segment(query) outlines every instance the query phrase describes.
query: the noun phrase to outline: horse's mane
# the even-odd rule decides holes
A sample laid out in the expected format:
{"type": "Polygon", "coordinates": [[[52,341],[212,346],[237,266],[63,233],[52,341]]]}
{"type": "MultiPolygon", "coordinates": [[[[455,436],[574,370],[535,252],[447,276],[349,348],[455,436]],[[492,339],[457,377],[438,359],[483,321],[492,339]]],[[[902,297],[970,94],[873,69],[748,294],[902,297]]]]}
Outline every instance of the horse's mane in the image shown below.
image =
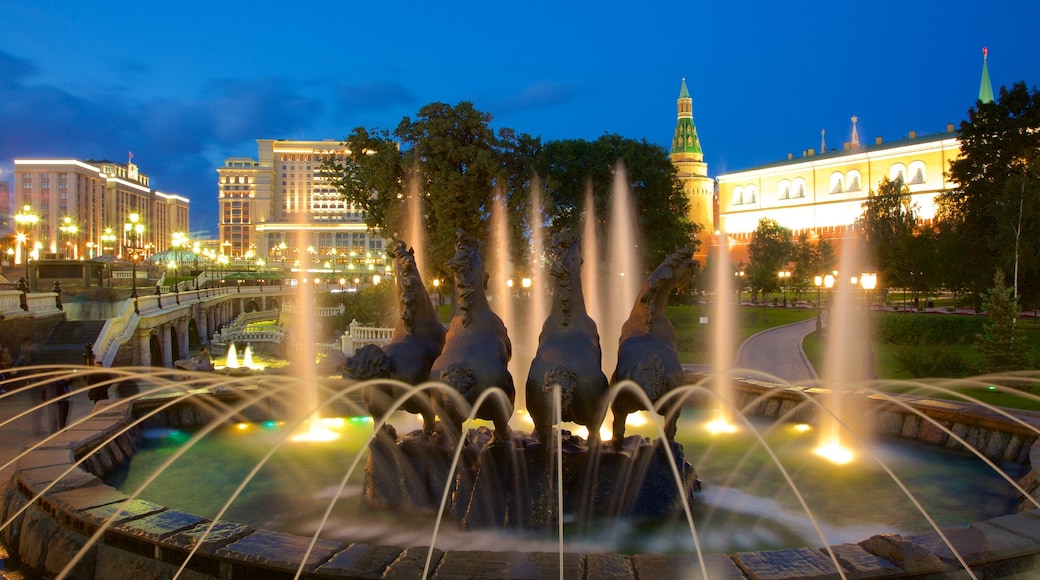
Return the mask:
{"type": "Polygon", "coordinates": [[[648,329],[652,328],[658,302],[663,298],[667,299],[668,295],[678,283],[677,272],[684,263],[693,259],[693,250],[689,245],[677,250],[665,258],[661,265],[656,268],[648,279],[638,300],[644,305],[648,312],[647,325],[648,329]]]}

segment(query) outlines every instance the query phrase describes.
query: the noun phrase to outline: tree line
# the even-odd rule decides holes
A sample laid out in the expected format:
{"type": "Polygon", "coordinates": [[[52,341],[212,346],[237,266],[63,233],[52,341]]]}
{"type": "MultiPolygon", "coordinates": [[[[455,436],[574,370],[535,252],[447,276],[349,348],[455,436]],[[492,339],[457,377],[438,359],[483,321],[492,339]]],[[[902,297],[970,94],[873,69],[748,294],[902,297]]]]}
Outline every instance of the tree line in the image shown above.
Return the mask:
{"type": "Polygon", "coordinates": [[[678,247],[696,244],[695,236],[701,227],[688,219],[689,203],[667,151],[659,145],[607,133],[596,140],[545,140],[508,128],[492,129],[492,116],[463,101],[454,106],[436,102],[423,106],[414,118],[405,116],[394,129],[355,127],[343,141],[352,154],[341,158],[324,161],[322,173],[347,201],[363,212],[368,227],[388,237],[404,230],[409,202],[418,202],[426,224],[426,252],[438,277],[443,277],[443,264],[452,256],[456,230],[463,229],[479,239],[486,239],[493,196],[501,197],[507,210],[514,266],[521,272],[531,273],[532,191],[538,191],[542,204],[536,218],[549,234],[565,227],[581,232],[587,191],[591,194],[600,230],[598,237],[605,244],[606,217],[616,172],[625,171],[643,244],[639,248],[647,265],[655,265],[678,247]]]}

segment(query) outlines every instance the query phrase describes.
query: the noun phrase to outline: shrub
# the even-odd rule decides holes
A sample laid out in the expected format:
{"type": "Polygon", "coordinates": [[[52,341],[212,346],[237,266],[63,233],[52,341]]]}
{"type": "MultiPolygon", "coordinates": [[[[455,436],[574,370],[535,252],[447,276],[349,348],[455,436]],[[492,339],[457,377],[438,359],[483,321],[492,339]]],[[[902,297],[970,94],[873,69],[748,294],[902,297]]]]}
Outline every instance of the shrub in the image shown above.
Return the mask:
{"type": "Polygon", "coordinates": [[[902,313],[878,313],[873,318],[875,338],[881,342],[898,345],[932,345],[971,344],[983,328],[984,317],[902,313]]]}
{"type": "Polygon", "coordinates": [[[949,348],[926,346],[898,345],[893,350],[893,356],[899,363],[902,368],[915,378],[935,377],[954,378],[970,376],[977,373],[977,369],[960,353],[949,348]]]}

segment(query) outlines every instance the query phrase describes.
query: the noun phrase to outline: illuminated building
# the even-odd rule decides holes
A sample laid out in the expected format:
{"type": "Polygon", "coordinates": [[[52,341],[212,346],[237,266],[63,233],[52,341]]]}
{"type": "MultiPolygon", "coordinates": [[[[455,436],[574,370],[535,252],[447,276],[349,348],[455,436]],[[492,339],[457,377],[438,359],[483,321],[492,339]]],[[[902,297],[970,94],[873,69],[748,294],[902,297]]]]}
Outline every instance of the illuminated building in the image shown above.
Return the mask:
{"type": "Polygon", "coordinates": [[[701,241],[696,257],[703,260],[709,246],[708,242],[714,230],[714,182],[707,174],[707,165],[704,161],[700,142],[693,119],[692,102],[684,77],[677,103],[677,122],[670,150],[670,158],[676,169],[690,203],[689,217],[692,222],[700,225],[702,229],[698,237],[701,241]]]}
{"type": "Polygon", "coordinates": [[[15,159],[14,164],[13,202],[15,207],[28,206],[39,219],[33,234],[34,241],[42,243],[44,257],[92,257],[102,253],[103,244],[118,254],[121,245],[104,242],[102,237],[106,230],[119,232],[131,214],[137,213],[146,227],[142,244],[151,254],[168,248],[173,231],[189,231],[189,200],[183,196],[168,194],[152,189],[147,175],[139,172],[136,164],[74,159],[15,159]]]}
{"type": "Polygon", "coordinates": [[[370,276],[384,269],[384,239],[368,231],[361,211],[345,201],[319,170],[323,161],[330,158],[343,159],[349,152],[342,143],[331,140],[311,141],[259,139],[257,159],[234,157],[226,159],[223,167],[217,169],[219,186],[219,235],[222,252],[233,258],[251,256],[264,259],[270,265],[313,267],[370,276]]]}
{"type": "MultiPolygon", "coordinates": [[[[808,148],[799,158],[791,154],[784,160],[717,176],[717,217],[714,229],[727,235],[732,261],[747,261],[747,245],[762,218],[769,218],[792,231],[796,239],[803,232],[810,240],[829,239],[839,251],[842,238],[857,236],[855,225],[871,190],[876,191],[883,178],[894,181],[899,177],[908,188],[920,222],[928,223],[934,220],[938,195],[957,186],[946,178],[950,163],[960,155],[960,139],[952,124],[940,132],[922,136],[911,130],[901,139],[888,142],[877,136],[869,145],[860,142],[856,126],[857,118],[852,116],[851,140],[840,148],[827,148],[822,132],[820,152],[808,148]]],[[[993,102],[985,49],[979,99],[984,102],[993,102]]]]}

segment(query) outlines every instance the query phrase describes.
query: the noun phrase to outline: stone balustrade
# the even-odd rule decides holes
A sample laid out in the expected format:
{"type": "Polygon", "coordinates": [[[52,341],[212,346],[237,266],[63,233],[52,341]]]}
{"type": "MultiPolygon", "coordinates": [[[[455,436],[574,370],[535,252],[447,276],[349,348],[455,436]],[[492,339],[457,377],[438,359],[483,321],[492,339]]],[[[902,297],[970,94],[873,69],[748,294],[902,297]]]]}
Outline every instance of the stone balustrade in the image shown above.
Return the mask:
{"type": "Polygon", "coordinates": [[[360,347],[370,344],[382,346],[388,344],[393,336],[394,328],[367,327],[363,326],[357,320],[353,320],[349,325],[348,332],[341,337],[340,342],[340,350],[347,356],[353,356],[360,347]]]}
{"type": "MultiPolygon", "coordinates": [[[[315,317],[326,317],[341,316],[345,311],[345,306],[341,303],[339,306],[333,307],[315,307],[311,309],[311,311],[315,317]]],[[[294,303],[287,300],[282,307],[282,312],[289,314],[294,314],[296,311],[296,307],[294,303]]]]}

